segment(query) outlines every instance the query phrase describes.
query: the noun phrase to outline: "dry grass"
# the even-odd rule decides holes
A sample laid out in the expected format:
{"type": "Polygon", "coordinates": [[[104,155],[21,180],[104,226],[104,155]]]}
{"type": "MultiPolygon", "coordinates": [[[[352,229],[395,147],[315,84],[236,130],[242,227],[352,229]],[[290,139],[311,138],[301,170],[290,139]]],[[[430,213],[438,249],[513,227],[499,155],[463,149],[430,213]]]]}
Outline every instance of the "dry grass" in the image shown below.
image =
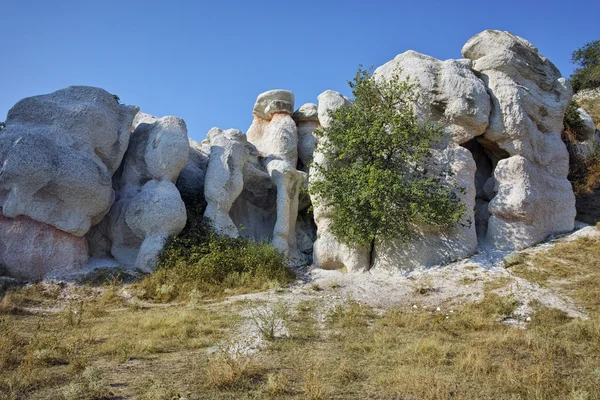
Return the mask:
{"type": "Polygon", "coordinates": [[[193,304],[140,305],[135,307],[105,306],[101,295],[64,302],[59,292],[52,295],[42,287],[29,287],[14,291],[2,301],[6,309],[0,316],[0,399],[180,399],[585,399],[600,399],[600,240],[581,239],[560,244],[545,253],[523,256],[508,263],[510,272],[571,296],[590,316],[589,320],[573,319],[561,311],[534,304],[535,312],[524,330],[504,324],[520,304],[513,298],[492,293],[507,284],[507,277],[486,285],[486,294],[481,302],[437,310],[401,306],[378,312],[353,300],[337,305],[328,304],[315,293],[313,300],[303,301],[291,308],[285,322],[290,335],[267,342],[267,347],[254,356],[228,352],[225,346],[235,340],[234,329],[240,322],[239,312],[248,305],[193,304]],[[64,311],[51,313],[26,313],[27,306],[66,304],[64,311]]]}
{"type": "Polygon", "coordinates": [[[584,108],[592,118],[597,128],[600,127],[600,98],[595,98],[593,99],[582,99],[577,101],[580,107],[584,108]]]}

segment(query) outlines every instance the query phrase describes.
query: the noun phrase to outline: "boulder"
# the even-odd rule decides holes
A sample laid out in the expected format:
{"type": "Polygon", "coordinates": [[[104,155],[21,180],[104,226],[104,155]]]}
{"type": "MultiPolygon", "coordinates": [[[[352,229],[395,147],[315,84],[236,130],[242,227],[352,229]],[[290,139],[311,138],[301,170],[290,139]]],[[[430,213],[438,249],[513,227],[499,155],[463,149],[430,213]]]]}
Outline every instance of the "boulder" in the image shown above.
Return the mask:
{"type": "Polygon", "coordinates": [[[18,216],[14,218],[4,217],[0,210],[0,270],[0,275],[6,274],[13,277],[26,280],[36,280],[41,279],[52,270],[59,269],[62,273],[77,270],[89,260],[85,238],[76,236],[62,231],[50,225],[36,221],[26,216],[18,216]]]}
{"type": "Polygon", "coordinates": [[[471,70],[472,61],[465,59],[440,61],[432,57],[410,50],[397,56],[391,61],[376,69],[374,73],[375,78],[390,80],[395,74],[402,80],[408,79],[416,88],[415,112],[419,122],[424,123],[428,121],[436,124],[441,127],[447,138],[441,145],[447,145],[448,141],[458,144],[465,143],[474,137],[482,134],[487,128],[490,111],[490,98],[483,83],[471,70]]]}
{"type": "Polygon", "coordinates": [[[77,236],[81,237],[109,211],[114,195],[111,183],[112,174],[118,168],[129,141],[130,127],[138,107],[119,105],[110,93],[98,88],[79,86],[74,86],[47,95],[35,96],[21,100],[9,111],[5,128],[0,138],[0,204],[6,217],[26,216],[77,236]]]}
{"type": "Polygon", "coordinates": [[[121,166],[113,178],[116,195],[116,199],[107,217],[87,235],[90,251],[93,256],[100,257],[112,256],[122,265],[150,272],[156,265],[157,258],[168,236],[178,234],[186,225],[186,209],[179,192],[174,183],[180,172],[187,163],[189,151],[189,144],[185,122],[179,118],[170,116],[158,118],[140,112],[134,122],[134,128],[128,148],[121,166]]]}
{"type": "Polygon", "coordinates": [[[84,235],[107,214],[115,198],[111,179],[121,162],[128,145],[131,125],[138,108],[119,104],[110,93],[98,88],[81,86],[73,86],[50,94],[31,97],[19,101],[8,113],[5,128],[0,136],[0,206],[2,210],[0,263],[13,275],[36,280],[51,270],[58,272],[75,270],[87,263],[87,249],[84,235]]]}
{"type": "Polygon", "coordinates": [[[213,128],[209,131],[207,139],[211,147],[209,161],[205,178],[204,193],[207,204],[204,216],[211,222],[214,229],[220,233],[232,237],[239,237],[239,232],[229,213],[234,202],[241,193],[244,186],[243,173],[245,163],[249,156],[246,137],[241,131],[233,129],[225,130],[213,128]]]}
{"type": "Polygon", "coordinates": [[[483,147],[500,149],[505,154],[500,158],[509,159],[499,161],[494,171],[497,194],[489,204],[490,217],[486,239],[489,245],[506,250],[521,249],[534,244],[551,234],[572,230],[574,226],[575,210],[575,198],[567,178],[569,160],[567,150],[561,139],[564,113],[571,99],[572,91],[569,83],[549,60],[539,54],[536,48],[525,40],[507,32],[487,30],[471,38],[462,49],[463,56],[473,61],[472,67],[485,83],[491,96],[492,106],[489,125],[480,141],[483,147]]]}
{"type": "Polygon", "coordinates": [[[577,141],[577,145],[582,156],[587,159],[591,155],[592,155],[598,146],[598,139],[596,135],[596,128],[593,120],[584,108],[578,108],[577,111],[583,122],[583,128],[576,137],[577,141]]]}

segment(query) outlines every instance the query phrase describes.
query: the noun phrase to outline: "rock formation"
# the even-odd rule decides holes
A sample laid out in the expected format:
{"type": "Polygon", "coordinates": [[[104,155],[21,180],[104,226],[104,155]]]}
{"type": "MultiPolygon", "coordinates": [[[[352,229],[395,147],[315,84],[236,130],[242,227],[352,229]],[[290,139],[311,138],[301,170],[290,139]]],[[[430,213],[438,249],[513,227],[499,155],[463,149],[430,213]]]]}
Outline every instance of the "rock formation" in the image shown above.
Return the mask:
{"type": "MultiPolygon", "coordinates": [[[[50,94],[23,99],[10,110],[0,140],[0,263],[10,275],[28,279],[42,278],[52,271],[67,272],[81,270],[90,257],[115,259],[123,267],[152,271],[167,238],[180,232],[186,224],[186,206],[201,210],[218,233],[270,242],[295,264],[334,269],[404,271],[463,258],[480,249],[514,250],[535,244],[549,235],[574,229],[575,199],[567,177],[569,157],[561,138],[563,117],[572,89],[556,68],[528,42],[507,32],[485,31],[471,38],[462,49],[463,59],[442,61],[413,51],[404,52],[375,71],[375,79],[388,79],[397,73],[409,79],[419,93],[413,107],[420,122],[433,122],[443,130],[443,140],[431,151],[435,154],[428,170],[435,175],[450,170],[445,183],[463,189],[458,193],[467,210],[460,224],[447,230],[415,225],[412,240],[376,243],[373,248],[353,249],[339,242],[331,233],[331,210],[303,190],[320,178],[310,163],[323,164],[314,130],[331,125],[330,111],[352,104],[348,98],[329,89],[318,96],[318,104],[308,103],[294,110],[294,94],[285,90],[272,90],[259,95],[253,107],[254,119],[246,135],[235,129],[212,128],[202,144],[189,139],[184,121],[176,117],[157,118],[140,112],[137,107],[120,105],[108,92],[94,87],[71,87],[50,94]]],[[[593,125],[583,110],[579,112],[587,123],[584,137],[578,138],[582,151],[589,154],[597,144],[593,125]]]]}
{"type": "Polygon", "coordinates": [[[154,268],[158,256],[168,236],[180,233],[186,223],[186,210],[178,189],[174,183],[188,159],[189,145],[186,125],[182,119],[175,117],[157,118],[140,112],[135,118],[129,146],[119,169],[113,178],[116,199],[108,215],[88,236],[91,254],[96,257],[113,257],[122,265],[131,266],[143,271],[150,271],[154,268]]]}
{"type": "Polygon", "coordinates": [[[551,234],[572,230],[574,226],[575,210],[575,199],[570,182],[566,179],[568,172],[568,153],[561,139],[564,112],[573,95],[570,85],[551,62],[539,54],[536,48],[525,40],[507,32],[485,31],[470,39],[462,49],[463,56],[473,61],[473,70],[477,72],[486,85],[491,96],[492,104],[489,125],[479,143],[498,159],[494,169],[495,189],[496,194],[489,204],[490,215],[486,239],[489,244],[501,249],[521,249],[539,242],[551,234]]]}
{"type": "Polygon", "coordinates": [[[119,105],[109,93],[101,89],[78,86],[43,95],[23,99],[8,112],[5,128],[0,135],[0,204],[3,217],[0,221],[0,261],[11,275],[38,279],[54,268],[73,269],[80,268],[87,260],[87,247],[83,236],[106,215],[115,197],[110,178],[119,166],[129,141],[130,127],[138,107],[119,105]]]}
{"type": "MultiPolygon", "coordinates": [[[[313,209],[315,222],[317,229],[317,237],[314,243],[313,258],[313,263],[317,266],[327,269],[338,269],[350,271],[364,271],[368,269],[370,265],[370,249],[352,248],[338,241],[330,231],[332,210],[328,207],[321,206],[319,197],[312,196],[313,209]]],[[[318,96],[318,115],[321,126],[325,128],[329,126],[331,122],[330,112],[350,104],[350,100],[339,93],[334,91],[328,90],[318,96]]],[[[317,150],[314,154],[313,162],[324,166],[324,156],[317,150]]],[[[320,178],[314,170],[309,176],[309,181],[319,180],[320,178]]]]}

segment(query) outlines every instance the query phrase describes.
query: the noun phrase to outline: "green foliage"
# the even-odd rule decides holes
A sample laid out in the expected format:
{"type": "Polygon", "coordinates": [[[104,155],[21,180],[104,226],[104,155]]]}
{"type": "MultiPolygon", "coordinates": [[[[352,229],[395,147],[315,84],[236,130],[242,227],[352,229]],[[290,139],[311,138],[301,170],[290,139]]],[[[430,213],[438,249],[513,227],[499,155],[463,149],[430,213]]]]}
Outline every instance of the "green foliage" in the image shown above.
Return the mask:
{"type": "Polygon", "coordinates": [[[170,238],[161,255],[157,270],[136,285],[143,291],[142,297],[155,300],[168,301],[175,299],[186,299],[191,295],[219,295],[226,291],[243,292],[265,289],[274,284],[287,284],[296,278],[294,272],[288,268],[286,257],[271,245],[266,243],[257,243],[241,238],[231,238],[219,235],[212,230],[206,221],[202,219],[202,205],[194,205],[188,208],[188,225],[179,236],[170,238]]]}
{"type": "Polygon", "coordinates": [[[571,76],[571,80],[573,88],[576,92],[583,89],[591,89],[600,87],[600,39],[586,44],[572,53],[572,63],[573,63],[579,66],[571,76]]]}
{"type": "Polygon", "coordinates": [[[121,102],[119,96],[115,94],[112,94],[112,96],[117,103],[120,104],[121,104],[121,102]]]}
{"type": "Polygon", "coordinates": [[[441,130],[429,123],[419,124],[412,107],[415,99],[415,88],[406,80],[400,80],[398,73],[388,81],[376,81],[370,72],[359,68],[353,81],[349,82],[355,99],[349,107],[341,107],[331,113],[332,123],[327,128],[316,130],[316,135],[321,138],[317,150],[325,156],[322,163],[313,163],[312,168],[323,178],[311,184],[310,190],[317,198],[319,203],[332,209],[332,233],[341,241],[350,245],[367,246],[376,238],[383,241],[393,238],[409,239],[415,224],[444,227],[456,224],[464,212],[464,208],[453,188],[442,182],[449,172],[444,170],[436,176],[430,172],[429,168],[433,162],[430,148],[442,138],[441,130]]]}
{"type": "Polygon", "coordinates": [[[576,196],[583,196],[588,195],[600,187],[600,148],[596,148],[592,154],[585,156],[579,147],[578,142],[585,139],[582,134],[584,127],[584,122],[578,112],[579,105],[575,101],[571,101],[567,108],[564,118],[564,127],[562,135],[562,139],[566,146],[569,154],[569,171],[568,178],[572,185],[576,196]]]}
{"type": "Polygon", "coordinates": [[[579,106],[576,101],[572,100],[567,107],[564,118],[563,122],[564,126],[564,130],[563,139],[566,139],[572,141],[581,137],[581,133],[585,127],[585,124],[578,111],[579,106]]]}

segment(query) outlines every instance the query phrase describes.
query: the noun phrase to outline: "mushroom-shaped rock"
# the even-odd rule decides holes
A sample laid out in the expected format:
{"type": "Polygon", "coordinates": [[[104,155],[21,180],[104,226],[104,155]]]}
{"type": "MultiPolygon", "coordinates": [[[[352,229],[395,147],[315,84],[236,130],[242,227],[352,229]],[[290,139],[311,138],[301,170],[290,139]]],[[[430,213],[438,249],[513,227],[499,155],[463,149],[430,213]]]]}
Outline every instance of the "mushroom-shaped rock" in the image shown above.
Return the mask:
{"type": "Polygon", "coordinates": [[[292,92],[285,90],[270,90],[259,95],[256,101],[252,112],[259,117],[268,120],[272,118],[275,113],[286,113],[291,115],[294,110],[294,96],[292,92]]]}
{"type": "Polygon", "coordinates": [[[298,162],[298,128],[292,117],[294,105],[294,97],[291,92],[282,90],[272,90],[259,95],[254,107],[254,120],[248,131],[248,141],[256,147],[260,155],[264,160],[264,164],[277,190],[277,218],[273,233],[273,245],[287,256],[298,259],[302,258],[296,246],[295,223],[298,211],[298,202],[299,190],[305,179],[305,174],[296,169],[298,162]]]}

